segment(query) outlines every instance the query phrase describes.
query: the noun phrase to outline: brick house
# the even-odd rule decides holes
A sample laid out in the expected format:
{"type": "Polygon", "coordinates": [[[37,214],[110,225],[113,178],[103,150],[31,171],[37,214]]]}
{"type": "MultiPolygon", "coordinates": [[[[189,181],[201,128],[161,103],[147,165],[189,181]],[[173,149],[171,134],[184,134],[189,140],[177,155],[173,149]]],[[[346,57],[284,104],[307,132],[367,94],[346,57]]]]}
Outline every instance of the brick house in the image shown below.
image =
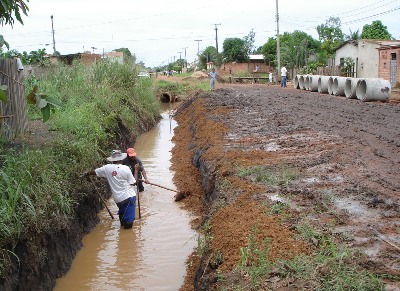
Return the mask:
{"type": "Polygon", "coordinates": [[[400,40],[398,43],[394,43],[386,45],[382,45],[378,50],[379,54],[379,64],[378,77],[387,80],[389,80],[392,86],[393,87],[400,84],[400,40]]]}
{"type": "Polygon", "coordinates": [[[256,66],[258,66],[258,73],[265,73],[265,74],[269,72],[269,70],[274,70],[272,69],[274,68],[269,66],[264,63],[264,58],[262,54],[252,54],[254,55],[249,55],[249,61],[247,62],[242,63],[234,62],[230,62],[222,64],[219,70],[223,75],[233,74],[241,72],[245,72],[254,73],[256,70],[256,66]]]}

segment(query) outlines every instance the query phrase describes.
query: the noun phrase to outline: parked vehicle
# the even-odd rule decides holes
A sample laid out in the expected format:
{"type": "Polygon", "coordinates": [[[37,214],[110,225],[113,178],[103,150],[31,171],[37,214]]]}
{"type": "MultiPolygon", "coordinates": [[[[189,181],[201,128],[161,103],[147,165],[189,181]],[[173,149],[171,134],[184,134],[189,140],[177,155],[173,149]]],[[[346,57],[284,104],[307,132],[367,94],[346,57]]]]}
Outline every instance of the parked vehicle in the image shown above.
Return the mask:
{"type": "Polygon", "coordinates": [[[141,71],[140,73],[139,71],[138,77],[143,78],[150,78],[150,74],[146,71],[141,71]]]}

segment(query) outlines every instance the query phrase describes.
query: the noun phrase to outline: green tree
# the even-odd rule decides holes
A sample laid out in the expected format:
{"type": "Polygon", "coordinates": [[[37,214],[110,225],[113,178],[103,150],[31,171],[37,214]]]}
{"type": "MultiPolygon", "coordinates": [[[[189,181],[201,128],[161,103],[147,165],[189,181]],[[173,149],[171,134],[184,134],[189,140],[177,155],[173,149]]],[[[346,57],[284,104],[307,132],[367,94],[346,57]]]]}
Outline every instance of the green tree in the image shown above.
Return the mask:
{"type": "Polygon", "coordinates": [[[44,47],[43,49],[39,49],[36,51],[31,51],[29,54],[25,51],[23,52],[22,57],[21,59],[24,64],[27,64],[41,66],[49,66],[50,64],[50,60],[46,57],[46,50],[44,47]]]}
{"type": "Polygon", "coordinates": [[[262,55],[263,53],[265,63],[270,66],[276,67],[277,65],[277,43],[276,38],[272,37],[270,37],[266,43],[261,47],[260,52],[262,55]]]}
{"type": "Polygon", "coordinates": [[[135,63],[136,61],[136,56],[134,53],[132,56],[132,54],[128,48],[118,48],[120,49],[115,49],[116,52],[123,52],[124,54],[124,62],[131,62],[135,63]]]}
{"type": "Polygon", "coordinates": [[[321,42],[321,49],[326,51],[327,56],[330,57],[334,55],[336,49],[344,39],[343,33],[341,29],[341,22],[340,18],[336,17],[330,17],[325,24],[317,25],[317,31],[319,35],[319,39],[321,42]]]}
{"type": "Polygon", "coordinates": [[[207,67],[207,62],[211,62],[216,63],[217,61],[217,53],[216,48],[212,46],[209,46],[201,52],[199,56],[199,67],[202,69],[206,69],[207,67]]]}
{"type": "Polygon", "coordinates": [[[252,29],[247,36],[246,36],[242,39],[246,42],[245,43],[247,49],[247,53],[248,55],[254,52],[254,51],[255,33],[253,29],[252,29]]]}
{"type": "Polygon", "coordinates": [[[359,30],[358,28],[356,31],[353,32],[350,28],[350,33],[347,35],[345,35],[345,39],[348,40],[356,40],[360,39],[360,35],[359,30]]]}
{"type": "Polygon", "coordinates": [[[248,45],[245,40],[238,38],[228,38],[224,40],[223,47],[223,63],[236,61],[237,62],[244,62],[248,61],[248,45]]]}
{"type": "Polygon", "coordinates": [[[308,64],[310,56],[317,56],[320,51],[320,45],[319,41],[314,39],[313,37],[309,35],[304,32],[296,30],[292,33],[285,32],[280,38],[281,42],[281,59],[282,63],[286,64],[291,68],[295,67],[300,68],[308,64]]]}
{"type": "MultiPolygon", "coordinates": [[[[1,1],[0,2],[0,24],[1,26],[9,24],[9,25],[13,26],[14,22],[14,16],[22,25],[23,23],[20,12],[21,10],[26,16],[27,14],[28,8],[24,1],[20,0],[3,0],[1,1]]],[[[9,44],[5,41],[4,37],[0,34],[0,53],[4,44],[9,50],[9,44]]]]}
{"type": "MultiPolygon", "coordinates": [[[[14,18],[22,24],[23,24],[23,22],[21,16],[21,12],[25,14],[26,16],[29,9],[27,5],[26,5],[25,1],[21,0],[4,0],[0,1],[0,23],[2,26],[5,25],[10,24],[12,27],[15,21],[14,18]]],[[[26,1],[27,2],[30,0],[26,1]]]]}
{"type": "Polygon", "coordinates": [[[362,32],[360,38],[365,39],[378,39],[387,40],[392,39],[391,35],[388,31],[386,26],[384,26],[380,20],[374,20],[371,25],[367,24],[363,26],[362,32]]]}

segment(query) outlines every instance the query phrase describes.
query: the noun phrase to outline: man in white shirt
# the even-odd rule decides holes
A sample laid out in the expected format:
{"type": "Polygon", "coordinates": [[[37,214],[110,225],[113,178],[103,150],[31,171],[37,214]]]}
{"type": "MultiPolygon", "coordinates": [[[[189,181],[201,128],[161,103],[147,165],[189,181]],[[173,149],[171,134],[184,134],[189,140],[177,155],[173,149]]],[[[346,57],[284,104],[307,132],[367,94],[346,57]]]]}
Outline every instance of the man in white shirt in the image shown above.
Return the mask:
{"type": "Polygon", "coordinates": [[[281,87],[287,87],[287,70],[285,66],[284,65],[281,69],[281,87]]]}
{"type": "MultiPolygon", "coordinates": [[[[122,165],[122,160],[126,158],[128,154],[123,153],[119,150],[113,150],[111,156],[106,159],[111,163],[103,166],[94,170],[89,171],[85,173],[85,176],[92,175],[96,175],[100,177],[106,178],[111,189],[112,196],[119,209],[118,213],[121,224],[126,230],[132,228],[135,218],[136,198],[136,194],[134,186],[135,180],[133,175],[129,167],[125,165],[122,165]]],[[[135,167],[135,171],[138,171],[138,167],[135,167]]]]}

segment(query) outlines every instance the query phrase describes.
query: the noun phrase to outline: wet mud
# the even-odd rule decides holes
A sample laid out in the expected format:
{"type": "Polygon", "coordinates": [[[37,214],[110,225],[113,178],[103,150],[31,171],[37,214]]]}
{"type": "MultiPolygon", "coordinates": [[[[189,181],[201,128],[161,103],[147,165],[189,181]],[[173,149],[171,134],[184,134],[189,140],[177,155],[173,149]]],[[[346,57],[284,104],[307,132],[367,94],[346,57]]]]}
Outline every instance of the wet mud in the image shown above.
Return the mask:
{"type": "Polygon", "coordinates": [[[208,234],[212,239],[206,256],[198,256],[195,252],[189,259],[189,267],[183,290],[213,290],[207,284],[216,284],[216,271],[228,273],[240,262],[240,249],[248,245],[252,229],[257,228],[256,240],[271,239],[269,259],[291,258],[299,254],[312,252],[313,247],[297,239],[295,227],[301,220],[322,233],[329,233],[339,243],[365,254],[359,266],[377,274],[400,275],[400,117],[399,102],[364,102],[328,95],[275,86],[222,85],[218,90],[207,93],[194,93],[177,111],[175,117],[179,126],[175,129],[172,168],[175,172],[174,181],[180,191],[191,192],[180,203],[194,214],[193,227],[202,230],[206,222],[211,226],[208,234]],[[265,215],[265,206],[272,206],[281,200],[290,205],[291,221],[281,224],[282,217],[265,215]],[[261,183],[253,174],[240,174],[252,167],[261,167],[266,171],[282,175],[276,184],[261,183]]]}

